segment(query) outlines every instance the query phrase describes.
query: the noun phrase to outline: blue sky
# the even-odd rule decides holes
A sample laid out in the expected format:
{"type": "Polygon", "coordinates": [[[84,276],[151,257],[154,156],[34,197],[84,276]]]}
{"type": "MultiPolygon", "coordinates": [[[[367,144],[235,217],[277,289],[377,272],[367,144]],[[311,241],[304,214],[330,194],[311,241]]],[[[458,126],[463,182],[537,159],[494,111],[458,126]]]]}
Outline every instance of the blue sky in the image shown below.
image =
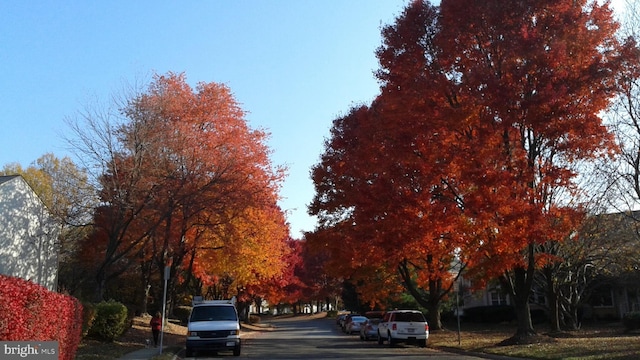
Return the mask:
{"type": "Polygon", "coordinates": [[[190,85],[199,82],[220,82],[228,85],[246,112],[250,126],[264,128],[271,133],[270,145],[274,164],[289,166],[289,176],[283,185],[281,206],[287,213],[294,237],[300,237],[300,230],[314,230],[315,220],[306,215],[306,208],[315,193],[309,176],[310,168],[318,162],[333,119],[347,112],[351,105],[370,102],[379,90],[373,73],[378,66],[374,51],[380,44],[380,25],[391,23],[407,1],[396,0],[244,0],[178,1],[34,1],[0,0],[0,145],[0,166],[17,162],[26,167],[43,154],[50,152],[60,157],[70,155],[60,134],[70,133],[64,121],[97,99],[106,102],[112,94],[120,94],[125,84],[148,79],[152,73],[184,72],[190,85]]]}
{"type": "Polygon", "coordinates": [[[68,155],[61,134],[69,134],[64,120],[98,99],[108,101],[111,95],[121,93],[125,84],[149,79],[152,73],[184,72],[191,85],[201,82],[220,82],[228,85],[246,112],[250,127],[267,129],[271,134],[269,145],[273,152],[273,164],[289,166],[289,176],[283,185],[281,206],[287,213],[294,237],[300,237],[301,230],[313,230],[316,222],[305,213],[315,192],[309,176],[310,168],[318,162],[333,119],[347,112],[352,105],[370,102],[379,91],[373,72],[379,67],[373,51],[381,44],[380,27],[391,22],[402,10],[408,0],[222,0],[194,1],[129,0],[101,1],[40,0],[36,1],[2,0],[0,6],[0,166],[17,162],[26,167],[43,154],[50,152],[60,157],[68,155]]]}

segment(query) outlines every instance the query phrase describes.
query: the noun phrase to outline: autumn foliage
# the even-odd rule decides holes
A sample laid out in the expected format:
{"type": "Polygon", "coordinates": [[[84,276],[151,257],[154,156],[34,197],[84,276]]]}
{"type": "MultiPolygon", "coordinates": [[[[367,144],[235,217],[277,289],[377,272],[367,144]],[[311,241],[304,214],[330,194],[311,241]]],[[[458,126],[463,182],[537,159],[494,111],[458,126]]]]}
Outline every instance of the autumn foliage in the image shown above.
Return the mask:
{"type": "Polygon", "coordinates": [[[175,302],[185,293],[191,295],[207,291],[210,286],[221,285],[221,279],[225,279],[224,290],[214,295],[228,298],[239,294],[247,287],[278,276],[286,265],[288,229],[283,213],[277,204],[279,187],[284,175],[284,169],[272,165],[269,158],[270,151],[265,144],[268,134],[262,130],[249,128],[243,113],[227,86],[215,83],[200,83],[194,88],[187,84],[184,74],[170,74],[163,76],[158,75],[145,91],[130,98],[121,110],[123,120],[112,129],[116,146],[104,166],[106,170],[100,177],[102,206],[94,213],[95,231],[85,241],[80,252],[85,260],[98,263],[96,275],[97,299],[103,298],[109,281],[126,272],[139,271],[142,290],[150,284],[157,297],[165,266],[170,266],[169,294],[175,302]]]}
{"type": "Polygon", "coordinates": [[[43,287],[32,282],[16,278],[0,275],[0,341],[57,341],[59,345],[59,359],[70,360],[75,358],[75,354],[81,339],[82,331],[82,306],[78,300],[72,297],[49,291],[43,287]]]}
{"type": "MultiPolygon", "coordinates": [[[[381,64],[377,76],[381,82],[380,95],[368,106],[362,106],[335,120],[320,163],[312,170],[317,194],[309,210],[322,221],[313,245],[328,250],[345,277],[381,281],[399,276],[406,290],[430,311],[432,326],[439,327],[439,303],[452,288],[452,282],[461,270],[479,281],[501,276],[518,307],[519,334],[533,333],[527,306],[535,269],[546,258],[540,251],[542,243],[563,241],[581,220],[581,208],[570,202],[577,190],[575,164],[615,153],[616,149],[612,136],[599,117],[617,91],[617,77],[623,69],[629,44],[621,44],[616,36],[617,25],[608,4],[583,1],[490,1],[442,0],[438,8],[425,1],[412,1],[392,25],[382,28],[383,44],[376,53],[381,64]]],[[[363,292],[363,296],[377,300],[384,296],[374,290],[363,292]]]]}

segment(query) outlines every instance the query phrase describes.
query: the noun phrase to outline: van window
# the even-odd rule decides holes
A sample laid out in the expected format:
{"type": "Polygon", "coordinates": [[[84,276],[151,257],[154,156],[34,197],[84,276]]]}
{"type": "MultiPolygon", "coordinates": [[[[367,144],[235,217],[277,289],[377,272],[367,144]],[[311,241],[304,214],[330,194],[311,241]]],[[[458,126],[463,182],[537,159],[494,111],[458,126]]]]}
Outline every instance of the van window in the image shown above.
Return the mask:
{"type": "Polygon", "coordinates": [[[197,306],[199,307],[194,307],[190,319],[191,322],[204,321],[238,321],[237,315],[235,309],[231,306],[197,306]]]}
{"type": "Polygon", "coordinates": [[[406,312],[400,312],[395,314],[395,318],[394,321],[401,322],[425,322],[425,318],[424,317],[421,313],[406,312]]]}

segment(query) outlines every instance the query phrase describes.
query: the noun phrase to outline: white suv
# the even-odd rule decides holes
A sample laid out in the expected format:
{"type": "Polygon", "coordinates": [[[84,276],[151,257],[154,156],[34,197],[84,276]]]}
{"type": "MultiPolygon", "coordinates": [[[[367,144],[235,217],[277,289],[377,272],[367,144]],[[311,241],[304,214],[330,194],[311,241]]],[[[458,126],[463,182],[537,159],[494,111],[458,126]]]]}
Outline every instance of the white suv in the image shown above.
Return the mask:
{"type": "Polygon", "coordinates": [[[420,311],[414,310],[395,310],[386,312],[378,326],[378,344],[383,344],[386,339],[390,347],[399,342],[412,343],[416,343],[421,347],[426,347],[429,334],[429,326],[424,316],[420,311]]]}
{"type": "Polygon", "coordinates": [[[186,357],[192,357],[194,352],[198,350],[232,350],[234,356],[239,356],[241,351],[240,330],[240,325],[235,303],[235,299],[230,300],[204,301],[195,298],[189,319],[186,343],[186,357]]]}

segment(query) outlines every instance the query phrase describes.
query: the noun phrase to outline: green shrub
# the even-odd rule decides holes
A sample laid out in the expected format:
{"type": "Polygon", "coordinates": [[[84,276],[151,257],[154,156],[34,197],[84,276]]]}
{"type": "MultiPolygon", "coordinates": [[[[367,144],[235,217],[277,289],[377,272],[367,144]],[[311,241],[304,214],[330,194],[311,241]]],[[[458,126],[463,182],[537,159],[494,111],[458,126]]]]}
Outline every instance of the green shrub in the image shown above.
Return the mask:
{"type": "Polygon", "coordinates": [[[624,315],[623,320],[623,324],[625,328],[625,331],[632,331],[640,329],[640,311],[634,311],[628,313],[624,315]]]}
{"type": "Polygon", "coordinates": [[[327,317],[330,318],[336,318],[338,313],[336,310],[329,310],[331,311],[327,311],[327,317]]]}
{"type": "Polygon", "coordinates": [[[109,301],[104,301],[95,305],[95,318],[89,330],[88,335],[95,338],[106,341],[112,341],[116,339],[126,331],[130,325],[128,318],[128,312],[126,306],[121,303],[111,300],[109,301]]]}

